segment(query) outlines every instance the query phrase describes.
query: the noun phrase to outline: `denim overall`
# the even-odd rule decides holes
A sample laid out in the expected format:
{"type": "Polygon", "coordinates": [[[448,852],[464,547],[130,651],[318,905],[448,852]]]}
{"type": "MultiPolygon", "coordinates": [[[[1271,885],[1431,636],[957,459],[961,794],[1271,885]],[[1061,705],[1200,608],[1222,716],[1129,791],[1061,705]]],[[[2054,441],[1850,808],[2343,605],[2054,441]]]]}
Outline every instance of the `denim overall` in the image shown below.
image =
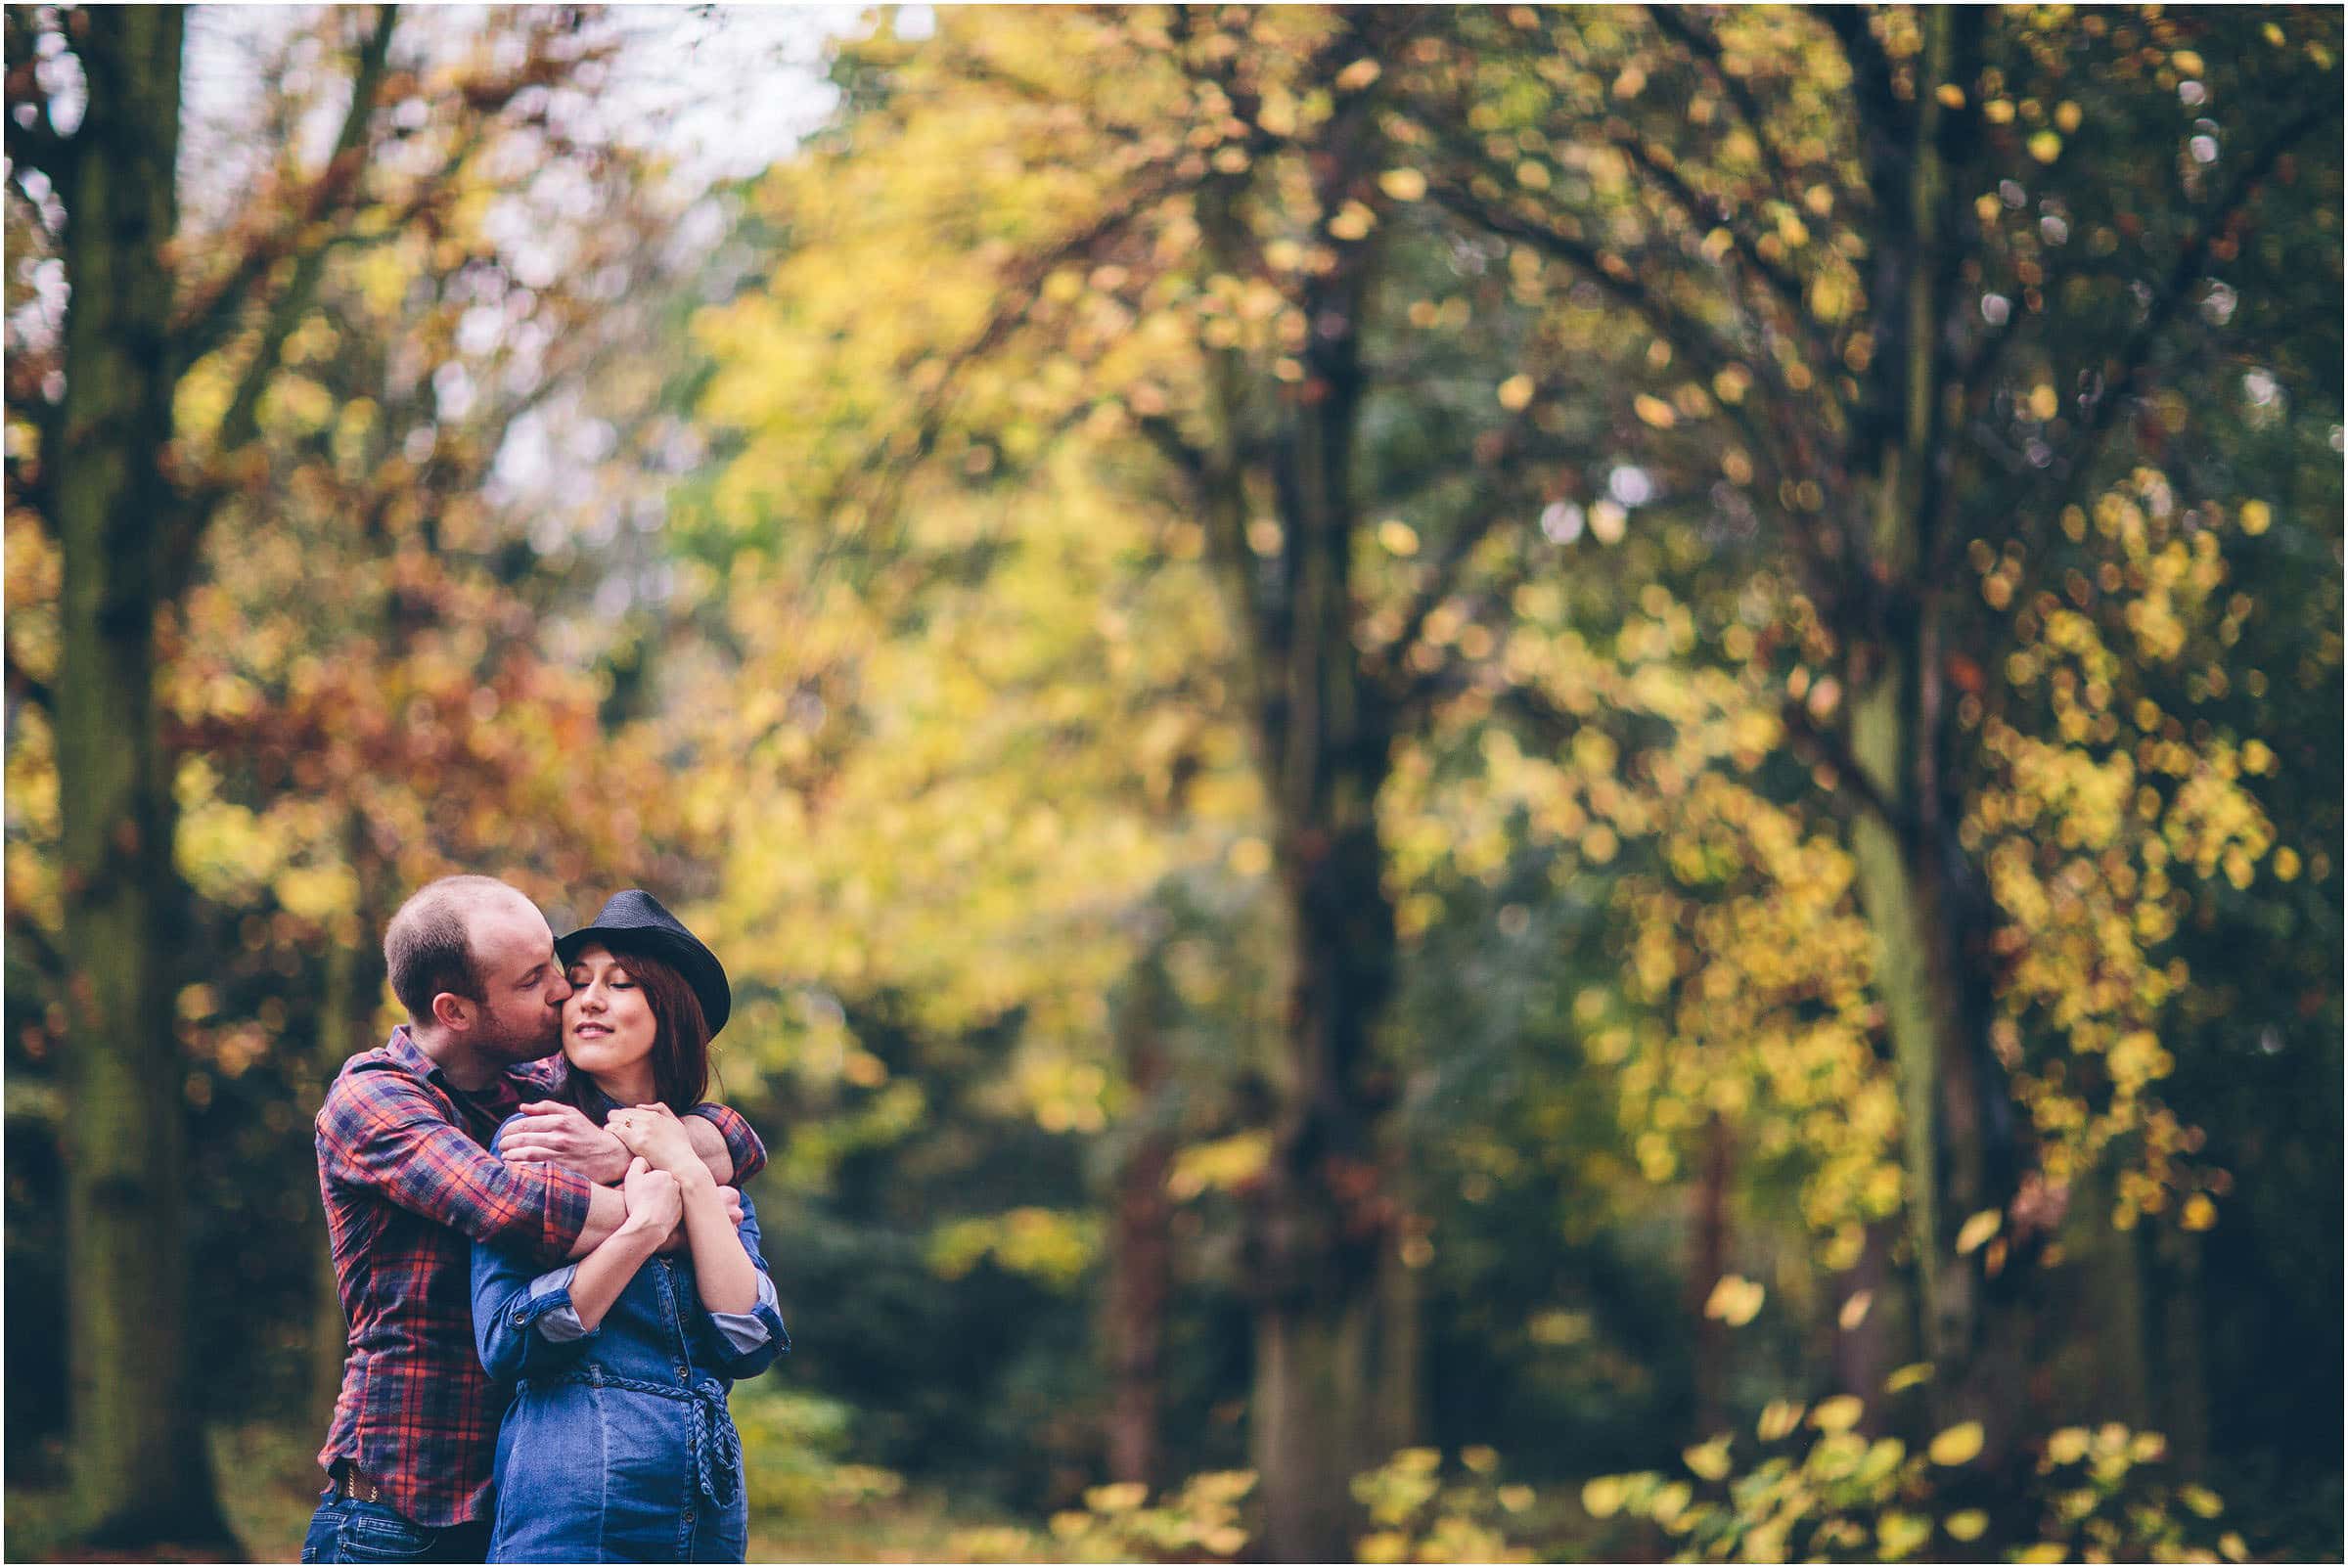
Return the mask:
{"type": "MultiPolygon", "coordinates": [[[[639,1268],[595,1331],[564,1343],[549,1340],[536,1324],[547,1313],[569,1302],[567,1284],[548,1289],[527,1263],[476,1245],[474,1266],[475,1341],[493,1377],[514,1387],[496,1446],[496,1509],[489,1552],[490,1562],[742,1562],[746,1555],[746,1511],[740,1442],[726,1403],[733,1380],[760,1373],[790,1345],[780,1318],[763,1305],[756,1309],[771,1337],[745,1353],[733,1351],[700,1303],[690,1252],[655,1256],[639,1268]]],[[[752,1260],[763,1270],[754,1210],[745,1195],[741,1234],[752,1260]]]]}

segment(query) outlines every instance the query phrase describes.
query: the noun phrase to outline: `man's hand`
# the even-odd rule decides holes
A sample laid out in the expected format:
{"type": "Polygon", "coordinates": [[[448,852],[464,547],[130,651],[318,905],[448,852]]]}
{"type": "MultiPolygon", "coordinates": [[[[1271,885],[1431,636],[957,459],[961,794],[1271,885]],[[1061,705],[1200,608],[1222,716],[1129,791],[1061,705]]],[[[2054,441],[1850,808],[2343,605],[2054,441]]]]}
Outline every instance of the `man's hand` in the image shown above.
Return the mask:
{"type": "Polygon", "coordinates": [[[509,1129],[500,1146],[500,1157],[507,1163],[546,1163],[568,1169],[601,1186],[618,1182],[625,1176],[631,1156],[627,1147],[612,1132],[598,1127],[580,1110],[561,1101],[541,1100],[520,1105],[521,1118],[509,1129]]]}
{"type": "MultiPolygon", "coordinates": [[[[731,1223],[739,1230],[743,1217],[741,1193],[731,1186],[719,1186],[716,1190],[731,1223]]],[[[685,1250],[690,1242],[681,1217],[656,1251],[665,1254],[685,1250]]]]}

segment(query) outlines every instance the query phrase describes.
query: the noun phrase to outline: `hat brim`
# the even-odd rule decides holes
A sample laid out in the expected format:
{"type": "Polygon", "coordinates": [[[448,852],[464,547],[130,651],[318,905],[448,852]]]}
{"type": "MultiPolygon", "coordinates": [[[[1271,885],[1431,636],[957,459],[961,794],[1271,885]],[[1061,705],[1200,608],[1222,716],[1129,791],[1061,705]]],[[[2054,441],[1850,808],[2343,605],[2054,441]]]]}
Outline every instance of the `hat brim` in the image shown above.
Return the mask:
{"type": "Polygon", "coordinates": [[[559,959],[567,966],[585,947],[600,944],[620,955],[632,952],[647,954],[666,962],[683,976],[699,1000],[710,1036],[714,1038],[729,1018],[731,1004],[730,985],[720,963],[708,949],[697,941],[657,926],[624,925],[587,925],[557,940],[556,949],[559,959]]]}

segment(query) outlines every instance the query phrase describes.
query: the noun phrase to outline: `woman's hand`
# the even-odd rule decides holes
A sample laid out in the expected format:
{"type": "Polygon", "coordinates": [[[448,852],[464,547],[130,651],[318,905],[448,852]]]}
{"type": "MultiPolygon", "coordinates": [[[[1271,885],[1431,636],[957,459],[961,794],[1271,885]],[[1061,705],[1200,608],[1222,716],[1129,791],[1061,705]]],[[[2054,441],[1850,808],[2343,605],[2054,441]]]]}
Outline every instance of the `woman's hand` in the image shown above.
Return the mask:
{"type": "Polygon", "coordinates": [[[653,1169],[642,1155],[633,1158],[622,1180],[621,1190],[628,1209],[624,1228],[664,1239],[678,1225],[683,1215],[683,1193],[675,1177],[667,1171],[653,1169]]]}
{"type": "Polygon", "coordinates": [[[610,1114],[606,1126],[636,1157],[681,1181],[708,1181],[708,1169],[693,1146],[681,1120],[665,1104],[620,1108],[610,1114]]]}

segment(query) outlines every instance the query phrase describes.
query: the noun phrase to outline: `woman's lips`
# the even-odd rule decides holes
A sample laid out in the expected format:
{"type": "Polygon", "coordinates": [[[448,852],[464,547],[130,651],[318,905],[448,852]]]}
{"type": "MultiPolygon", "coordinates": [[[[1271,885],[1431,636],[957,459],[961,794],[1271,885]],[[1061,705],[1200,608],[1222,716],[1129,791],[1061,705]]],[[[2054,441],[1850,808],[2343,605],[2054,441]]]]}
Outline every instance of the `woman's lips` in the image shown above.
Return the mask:
{"type": "Polygon", "coordinates": [[[603,1024],[592,1022],[583,1022],[572,1027],[572,1035],[580,1037],[601,1037],[611,1033],[610,1027],[603,1024]]]}

